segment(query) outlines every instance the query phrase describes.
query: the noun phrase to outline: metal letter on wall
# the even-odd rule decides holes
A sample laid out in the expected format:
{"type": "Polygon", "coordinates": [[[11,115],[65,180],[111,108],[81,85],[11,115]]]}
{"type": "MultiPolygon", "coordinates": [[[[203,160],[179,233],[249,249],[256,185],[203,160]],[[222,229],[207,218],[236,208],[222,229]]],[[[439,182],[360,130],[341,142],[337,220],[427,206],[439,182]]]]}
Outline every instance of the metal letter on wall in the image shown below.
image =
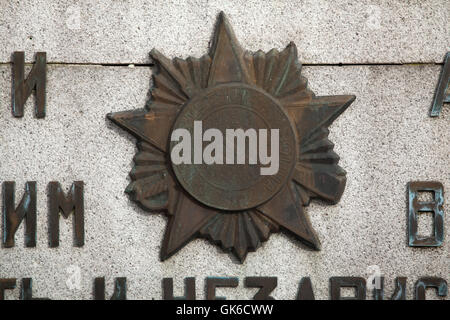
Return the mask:
{"type": "Polygon", "coordinates": [[[443,297],[447,296],[448,291],[448,287],[447,283],[444,279],[437,277],[422,277],[416,282],[415,289],[415,299],[418,300],[425,300],[426,298],[426,289],[431,288],[435,288],[436,292],[439,297],[443,297]]]}
{"type": "Polygon", "coordinates": [[[20,300],[48,300],[50,299],[45,297],[43,298],[37,298],[33,297],[32,290],[32,285],[33,283],[31,278],[23,278],[21,282],[20,300]]]}
{"type": "Polygon", "coordinates": [[[23,117],[24,113],[24,107],[25,103],[35,88],[36,98],[35,114],[37,118],[45,118],[46,88],[46,52],[39,52],[36,54],[35,63],[33,66],[31,71],[26,79],[24,77],[24,52],[13,52],[13,79],[12,102],[12,112],[15,117],[23,117]]]}
{"type": "Polygon", "coordinates": [[[227,298],[223,297],[217,297],[216,294],[216,288],[219,287],[224,287],[235,288],[237,287],[239,283],[239,279],[234,277],[207,277],[205,283],[206,281],[206,299],[209,300],[224,300],[227,298]]]}
{"type": "Polygon", "coordinates": [[[315,300],[315,297],[310,277],[305,277],[300,280],[298,292],[297,296],[297,300],[315,300]]]}
{"type": "Polygon", "coordinates": [[[27,182],[25,185],[25,192],[17,208],[15,208],[15,182],[3,182],[3,246],[9,248],[14,247],[15,243],[14,237],[17,230],[24,218],[26,220],[25,227],[25,247],[36,247],[36,182],[27,182]]]}
{"type": "Polygon", "coordinates": [[[244,281],[245,287],[252,288],[260,288],[260,290],[254,295],[253,300],[274,300],[274,298],[270,295],[277,286],[278,281],[277,277],[246,277],[244,281]]]}
{"type": "Polygon", "coordinates": [[[195,279],[194,277],[187,277],[184,281],[185,295],[183,296],[179,296],[175,297],[174,295],[173,288],[173,279],[171,278],[163,278],[162,284],[163,294],[163,299],[166,300],[196,300],[195,279]]]}
{"type": "MultiPolygon", "coordinates": [[[[115,278],[114,285],[114,291],[110,299],[111,300],[126,300],[127,286],[127,282],[125,277],[119,277],[115,278]]],[[[105,300],[105,277],[97,277],[94,281],[94,300],[105,300]]]]}
{"type": "Polygon", "coordinates": [[[446,56],[445,56],[443,69],[442,69],[437,88],[435,94],[430,115],[432,117],[438,117],[442,109],[444,103],[450,103],[450,52],[447,52],[446,56]]]}
{"type": "Polygon", "coordinates": [[[330,277],[330,300],[366,300],[366,279],[359,277],[330,277]],[[355,288],[355,295],[352,297],[342,297],[341,292],[341,288],[355,288]]]}
{"type": "Polygon", "coordinates": [[[11,290],[16,288],[16,279],[14,278],[7,278],[5,279],[0,279],[0,300],[5,300],[5,290],[11,290]]]}
{"type": "Polygon", "coordinates": [[[73,211],[74,216],[73,220],[74,230],[74,245],[81,248],[84,244],[84,208],[83,185],[83,181],[75,181],[72,185],[66,198],[59,182],[50,182],[48,186],[49,206],[49,231],[50,247],[59,247],[59,211],[63,216],[66,220],[73,211]]]}
{"type": "MultiPolygon", "coordinates": [[[[390,299],[393,300],[406,300],[406,284],[407,278],[405,277],[398,277],[396,278],[395,279],[395,287],[394,292],[391,297],[390,299]]],[[[380,287],[379,289],[375,288],[373,290],[373,296],[374,300],[383,300],[384,298],[384,277],[380,277],[380,287]]]]}
{"type": "Polygon", "coordinates": [[[138,138],[138,152],[134,158],[135,166],[130,174],[132,181],[126,189],[127,193],[146,210],[166,211],[169,219],[161,251],[161,260],[167,259],[196,237],[202,237],[222,246],[224,251],[234,253],[242,263],[249,252],[254,251],[275,232],[285,231],[314,250],[320,250],[320,242],[303,207],[309,205],[311,198],[319,198],[329,203],[337,203],[346,187],[346,172],[338,165],[339,157],[333,150],[334,144],[328,140],[328,126],[356,100],[354,95],[317,96],[308,88],[306,78],[302,76],[295,43],[290,43],[282,52],[274,49],[266,53],[245,51],[239,44],[225,15],[220,13],[210,52],[199,58],[176,59],[170,60],[154,49],[151,55],[158,69],[155,73],[151,100],[145,109],[125,111],[107,115],[109,119],[138,138]],[[201,121],[204,130],[212,129],[215,134],[224,134],[228,129],[258,132],[275,129],[279,131],[279,168],[273,175],[260,175],[266,164],[261,161],[251,164],[248,157],[235,166],[233,156],[225,157],[217,151],[212,162],[202,164],[202,142],[198,143],[198,125],[201,121]],[[194,162],[189,164],[175,164],[170,155],[177,145],[170,137],[179,129],[194,137],[194,162]]]}
{"type": "Polygon", "coordinates": [[[444,200],[443,189],[443,185],[439,182],[410,182],[408,185],[408,230],[409,234],[408,239],[409,246],[420,247],[433,247],[442,245],[444,236],[444,217],[443,204],[444,200]],[[433,226],[433,234],[429,237],[421,237],[418,233],[418,214],[423,213],[424,212],[432,212],[434,221],[433,226]],[[433,196],[433,200],[426,202],[420,202],[418,198],[418,192],[432,192],[433,196]]]}

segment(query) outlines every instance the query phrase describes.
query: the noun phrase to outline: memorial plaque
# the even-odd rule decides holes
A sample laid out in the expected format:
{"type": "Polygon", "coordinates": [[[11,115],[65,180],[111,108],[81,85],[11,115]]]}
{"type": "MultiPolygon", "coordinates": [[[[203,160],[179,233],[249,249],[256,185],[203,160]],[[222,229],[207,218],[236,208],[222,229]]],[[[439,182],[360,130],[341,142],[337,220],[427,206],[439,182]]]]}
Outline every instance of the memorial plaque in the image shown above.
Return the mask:
{"type": "Polygon", "coordinates": [[[189,1],[180,3],[132,0],[107,3],[51,1],[37,5],[27,1],[0,4],[0,147],[1,220],[0,277],[0,300],[170,300],[167,313],[205,317],[275,313],[282,307],[276,300],[448,300],[450,151],[449,108],[449,26],[447,1],[360,3],[313,1],[189,1]],[[217,302],[193,303],[186,300],[226,300],[260,300],[255,302],[217,302]]]}

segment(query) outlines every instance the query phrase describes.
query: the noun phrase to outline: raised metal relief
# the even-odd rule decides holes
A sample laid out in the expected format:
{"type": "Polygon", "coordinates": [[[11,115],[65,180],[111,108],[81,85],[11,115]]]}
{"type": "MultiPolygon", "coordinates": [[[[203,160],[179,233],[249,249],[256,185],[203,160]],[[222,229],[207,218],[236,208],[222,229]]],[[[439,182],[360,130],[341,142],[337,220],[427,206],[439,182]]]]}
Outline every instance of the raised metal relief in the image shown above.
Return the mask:
{"type": "Polygon", "coordinates": [[[440,114],[444,103],[450,103],[450,52],[447,52],[444,61],[444,65],[442,69],[436,91],[434,97],[432,107],[430,114],[431,117],[438,117],[440,114]]]}
{"type": "Polygon", "coordinates": [[[436,247],[441,246],[444,240],[444,212],[443,208],[444,200],[444,189],[442,183],[435,181],[414,181],[408,183],[408,245],[414,247],[436,247]],[[433,230],[431,236],[421,236],[418,231],[418,215],[427,212],[432,213],[433,217],[433,230]],[[430,201],[419,201],[419,192],[428,192],[432,194],[430,201]]]}
{"type": "Polygon", "coordinates": [[[36,61],[27,77],[25,79],[25,53],[21,51],[13,52],[12,59],[13,57],[13,79],[12,102],[12,112],[14,117],[23,117],[24,113],[24,106],[27,100],[34,90],[36,95],[35,114],[37,118],[44,118],[46,113],[45,107],[46,101],[46,84],[47,80],[46,67],[47,61],[46,56],[46,52],[40,52],[36,53],[36,61]]]}
{"type": "Polygon", "coordinates": [[[242,263],[249,251],[255,251],[273,232],[286,231],[313,249],[319,250],[319,241],[303,208],[315,197],[335,204],[339,200],[345,188],[346,172],[337,165],[339,158],[333,151],[333,144],[328,139],[328,127],[356,98],[352,95],[330,96],[316,96],[307,86],[307,80],[302,76],[296,47],[292,42],[281,52],[275,49],[265,53],[244,51],[239,45],[225,16],[222,12],[219,17],[210,52],[200,58],[169,59],[154,49],[151,53],[158,69],[154,76],[152,97],[145,109],[108,114],[108,118],[136,136],[139,150],[134,159],[135,165],[130,174],[132,181],[125,191],[146,210],[163,210],[170,216],[161,252],[161,259],[166,260],[195,237],[203,237],[234,253],[242,263]],[[170,137],[175,129],[185,129],[192,135],[196,134],[195,121],[201,121],[203,131],[213,127],[223,132],[228,128],[279,130],[279,168],[274,175],[260,175],[263,163],[209,164],[199,162],[191,164],[174,164],[170,152],[176,147],[170,137]]]}

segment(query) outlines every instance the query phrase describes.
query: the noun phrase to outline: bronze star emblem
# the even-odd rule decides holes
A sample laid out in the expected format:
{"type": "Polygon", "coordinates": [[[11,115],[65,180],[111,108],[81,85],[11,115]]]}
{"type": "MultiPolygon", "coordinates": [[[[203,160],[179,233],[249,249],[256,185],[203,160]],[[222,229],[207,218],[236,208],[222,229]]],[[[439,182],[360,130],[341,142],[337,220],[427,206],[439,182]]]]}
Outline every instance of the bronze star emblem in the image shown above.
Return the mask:
{"type": "Polygon", "coordinates": [[[333,151],[333,145],[328,139],[328,127],[356,98],[352,95],[316,97],[307,87],[307,80],[302,76],[296,47],[292,42],[281,52],[274,49],[266,53],[259,51],[254,53],[242,50],[225,15],[220,13],[210,52],[200,58],[168,59],[155,49],[150,53],[157,66],[151,100],[145,109],[108,114],[108,118],[137,137],[138,152],[134,158],[135,165],[130,174],[132,181],[126,189],[127,193],[146,210],[167,212],[169,219],[161,251],[161,261],[169,258],[195,237],[203,237],[219,245],[226,251],[231,251],[243,262],[248,252],[256,250],[273,232],[286,231],[313,249],[319,250],[319,241],[303,209],[313,196],[335,204],[339,200],[345,188],[346,172],[337,165],[339,158],[333,151]],[[202,120],[204,128],[240,128],[279,129],[279,171],[273,175],[259,175],[261,164],[174,164],[171,160],[170,152],[174,146],[170,140],[171,132],[177,128],[184,128],[192,133],[194,120],[202,120]]]}

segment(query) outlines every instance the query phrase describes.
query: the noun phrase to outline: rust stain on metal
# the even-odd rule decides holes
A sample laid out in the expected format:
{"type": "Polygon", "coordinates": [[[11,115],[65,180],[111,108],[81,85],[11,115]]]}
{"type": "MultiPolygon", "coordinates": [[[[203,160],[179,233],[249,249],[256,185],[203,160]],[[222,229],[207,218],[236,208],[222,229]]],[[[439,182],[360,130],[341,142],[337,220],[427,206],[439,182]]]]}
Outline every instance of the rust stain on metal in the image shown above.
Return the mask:
{"type": "Polygon", "coordinates": [[[242,263],[249,251],[255,251],[273,232],[286,231],[316,251],[321,246],[304,210],[312,198],[319,198],[332,203],[338,202],[345,188],[346,172],[337,165],[339,158],[333,151],[333,145],[328,139],[328,127],[356,98],[352,95],[319,97],[307,88],[307,79],[302,76],[295,44],[291,43],[282,51],[273,49],[266,53],[244,51],[239,44],[223,12],[219,16],[210,52],[199,58],[169,59],[154,49],[151,54],[158,69],[155,73],[151,101],[144,110],[134,110],[108,114],[108,118],[138,138],[138,152],[134,158],[135,166],[131,173],[132,181],[125,191],[146,210],[163,210],[170,216],[161,252],[162,261],[170,257],[195,237],[203,237],[235,254],[242,263]],[[202,121],[203,129],[216,128],[223,132],[229,128],[279,130],[279,170],[273,175],[260,175],[263,163],[249,164],[247,154],[245,164],[173,164],[170,155],[174,144],[169,140],[174,129],[183,128],[194,134],[194,121],[202,121]]]}

